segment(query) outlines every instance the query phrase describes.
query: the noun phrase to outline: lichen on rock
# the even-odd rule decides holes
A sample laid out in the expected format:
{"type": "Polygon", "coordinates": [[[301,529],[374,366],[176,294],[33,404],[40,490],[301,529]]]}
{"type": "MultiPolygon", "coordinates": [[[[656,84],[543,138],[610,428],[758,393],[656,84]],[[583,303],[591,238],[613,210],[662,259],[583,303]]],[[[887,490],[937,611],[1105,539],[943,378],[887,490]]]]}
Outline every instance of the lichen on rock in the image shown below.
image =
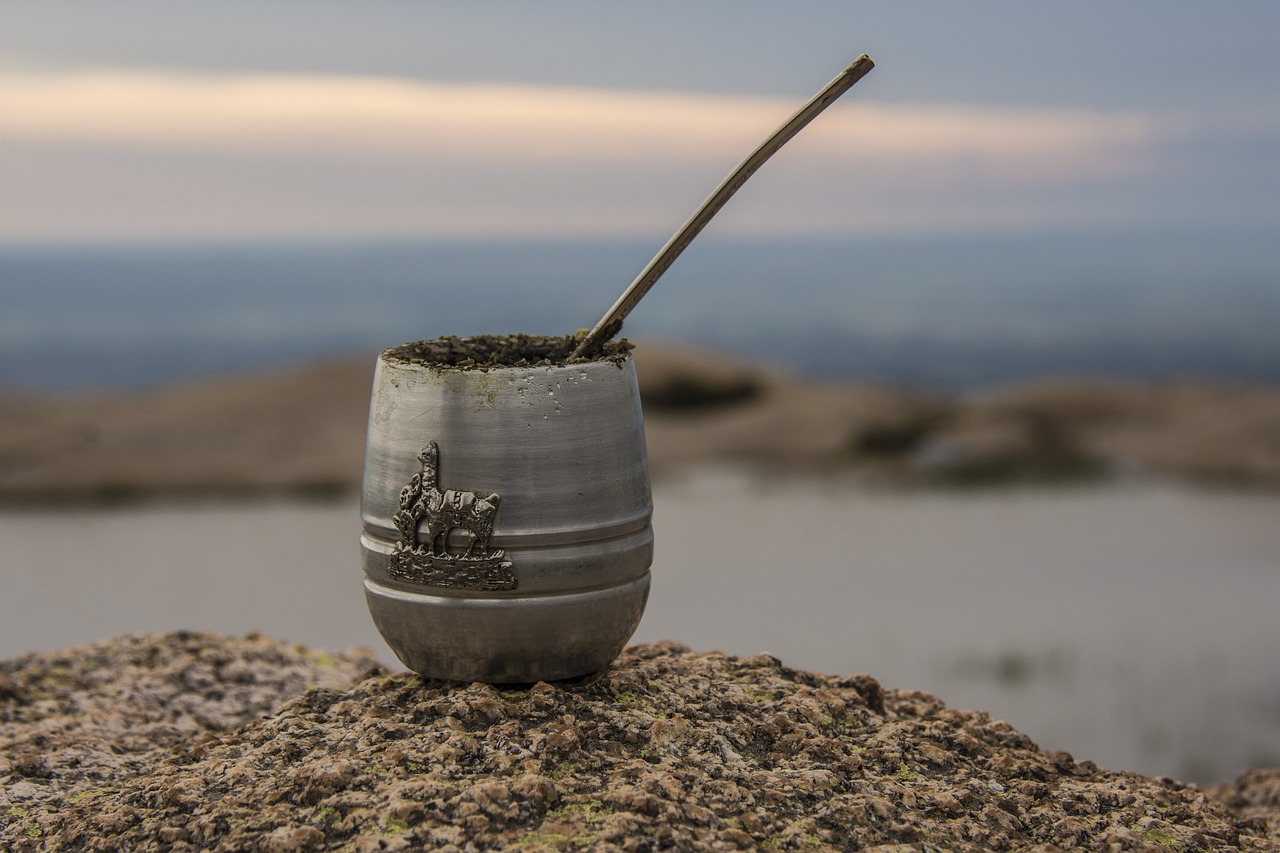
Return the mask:
{"type": "MultiPolygon", "coordinates": [[[[161,697],[157,707],[174,707],[180,735],[157,727],[153,752],[133,743],[146,762],[99,764],[91,784],[80,765],[12,760],[41,686],[28,663],[0,665],[6,744],[0,773],[7,799],[21,814],[0,813],[0,844],[15,849],[395,850],[774,849],[994,850],[1071,848],[1275,850],[1273,811],[1242,782],[1219,800],[1194,786],[1101,769],[1063,753],[1044,752],[1016,729],[983,713],[954,710],[928,694],[886,690],[868,676],[837,678],[792,670],[768,655],[744,659],[667,644],[631,647],[604,673],[572,681],[503,688],[429,681],[412,674],[375,671],[359,681],[359,655],[335,657],[334,679],[286,701],[273,712],[228,730],[232,714],[202,724],[182,712],[228,688],[179,668],[184,688],[161,697]]],[[[71,714],[60,732],[69,741],[89,737],[90,722],[71,714]]],[[[156,677],[134,658],[124,677],[141,683],[156,677]]],[[[152,664],[164,670],[163,642],[153,639],[152,664]]],[[[116,666],[106,655],[98,664],[104,673],[116,666]]]]}
{"type": "MultiPolygon", "coordinates": [[[[129,808],[119,799],[126,781],[143,777],[169,756],[201,740],[232,731],[279,708],[281,704],[313,687],[347,687],[378,664],[367,649],[331,654],[253,634],[238,639],[199,631],[124,636],[96,643],[0,661],[0,849],[59,849],[52,830],[63,810],[95,806],[122,814],[129,808]]],[[[181,829],[166,825],[148,829],[154,840],[165,843],[181,840],[181,829]]],[[[173,786],[174,801],[194,802],[194,785],[189,782],[173,786]]],[[[98,834],[109,839],[111,820],[98,834]]]]}

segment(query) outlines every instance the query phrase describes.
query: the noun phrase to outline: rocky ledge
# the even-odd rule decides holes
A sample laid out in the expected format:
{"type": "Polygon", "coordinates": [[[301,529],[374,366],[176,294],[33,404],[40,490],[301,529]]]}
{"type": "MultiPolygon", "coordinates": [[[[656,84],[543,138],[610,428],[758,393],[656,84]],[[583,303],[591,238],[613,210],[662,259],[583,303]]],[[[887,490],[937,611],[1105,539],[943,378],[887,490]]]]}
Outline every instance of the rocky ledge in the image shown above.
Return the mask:
{"type": "MultiPolygon", "coordinates": [[[[960,396],[855,383],[815,381],[704,350],[646,343],[635,350],[651,469],[656,474],[686,471],[697,464],[743,465],[787,472],[839,472],[867,484],[889,486],[987,486],[1092,482],[1137,478],[1180,481],[1215,487],[1280,490],[1280,387],[1210,380],[1150,383],[1050,379],[960,396]]],[[[177,497],[239,497],[271,494],[311,498],[350,494],[359,490],[374,356],[304,365],[292,370],[196,381],[137,393],[32,397],[0,391],[0,507],[125,502],[177,497]]]]}
{"type": "Polygon", "coordinates": [[[176,633],[136,636],[0,662],[0,848],[19,850],[208,850],[770,849],[991,850],[1072,848],[1163,851],[1280,849],[1280,771],[1254,771],[1217,791],[1100,768],[1062,753],[1044,752],[1017,730],[982,713],[950,709],[930,694],[885,690],[870,676],[837,678],[796,671],[767,655],[743,659],[666,644],[632,647],[605,673],[575,681],[510,688],[425,681],[409,673],[385,673],[361,650],[331,655],[263,638],[176,633]]]}

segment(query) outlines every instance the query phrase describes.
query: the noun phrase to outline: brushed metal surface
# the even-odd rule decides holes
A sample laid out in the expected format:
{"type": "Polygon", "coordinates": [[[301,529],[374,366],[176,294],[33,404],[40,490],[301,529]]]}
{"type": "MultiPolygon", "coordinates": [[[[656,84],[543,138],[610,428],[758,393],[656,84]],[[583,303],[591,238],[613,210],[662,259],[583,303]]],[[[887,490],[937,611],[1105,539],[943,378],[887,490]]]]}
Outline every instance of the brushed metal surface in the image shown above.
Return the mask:
{"type": "Polygon", "coordinates": [[[565,679],[603,670],[617,657],[640,621],[649,592],[650,572],[627,583],[581,593],[517,598],[437,596],[387,588],[367,578],[365,582],[366,596],[381,633],[406,667],[430,677],[459,681],[483,681],[493,683],[524,683],[565,679]]]}
{"type": "MultiPolygon", "coordinates": [[[[653,546],[652,510],[640,399],[632,360],[605,360],[571,365],[466,369],[409,363],[386,351],[378,358],[369,417],[361,511],[361,548],[367,599],[374,622],[404,665],[428,677],[499,682],[522,682],[571,677],[602,669],[616,656],[637,626],[647,597],[653,546]],[[510,589],[454,588],[407,580],[393,560],[405,542],[393,519],[402,508],[402,492],[416,475],[448,500],[500,498],[485,545],[508,562],[516,580],[510,589]],[[433,442],[439,450],[424,458],[424,449],[433,442]]],[[[469,541],[465,530],[447,534],[450,552],[461,555],[469,541]]]]}

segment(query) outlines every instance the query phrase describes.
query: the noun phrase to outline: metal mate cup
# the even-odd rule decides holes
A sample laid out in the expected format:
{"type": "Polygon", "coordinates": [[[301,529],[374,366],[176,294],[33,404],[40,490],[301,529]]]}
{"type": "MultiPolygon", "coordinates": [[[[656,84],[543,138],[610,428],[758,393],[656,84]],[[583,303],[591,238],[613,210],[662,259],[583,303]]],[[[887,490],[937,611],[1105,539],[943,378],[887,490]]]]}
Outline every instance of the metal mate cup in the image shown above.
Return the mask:
{"type": "Polygon", "coordinates": [[[428,678],[513,683],[570,678],[604,669],[620,652],[639,623],[648,595],[653,545],[652,508],[641,407],[634,363],[623,347],[587,362],[565,364],[573,339],[520,337],[507,339],[444,339],[407,344],[384,351],[377,362],[369,417],[362,496],[362,554],[367,602],[376,627],[404,665],[428,678]],[[528,364],[502,364],[512,340],[528,364]]]}
{"type": "Polygon", "coordinates": [[[647,598],[652,551],[651,504],[638,384],[626,347],[609,343],[633,308],[703,228],[762,164],[875,66],[864,54],[793,114],[731,172],[668,241],[583,339],[528,337],[424,341],[388,349],[378,360],[369,422],[362,504],[365,587],[372,616],[383,637],[406,666],[426,676],[456,680],[523,682],[567,678],[603,669],[621,650],[639,622],[647,598]]]}

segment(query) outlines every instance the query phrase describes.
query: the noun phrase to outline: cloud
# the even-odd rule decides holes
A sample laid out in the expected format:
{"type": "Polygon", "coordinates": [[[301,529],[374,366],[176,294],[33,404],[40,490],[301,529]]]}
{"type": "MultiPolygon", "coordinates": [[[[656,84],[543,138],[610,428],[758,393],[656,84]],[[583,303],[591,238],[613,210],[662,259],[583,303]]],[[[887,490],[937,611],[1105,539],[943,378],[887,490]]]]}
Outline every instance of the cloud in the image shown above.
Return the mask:
{"type": "MultiPolygon", "coordinates": [[[[5,150],[5,192],[0,198],[0,240],[477,235],[661,235],[673,229],[729,169],[798,105],[771,98],[496,85],[442,84],[399,79],[328,76],[187,76],[157,73],[98,72],[59,74],[0,74],[0,143],[5,150]]],[[[876,103],[860,99],[856,89],[778,154],[713,226],[730,233],[829,233],[1052,225],[1118,210],[1108,187],[1145,180],[1161,168],[1157,145],[1175,124],[1166,116],[1082,109],[876,103]],[[1092,208],[1081,188],[1100,188],[1092,208]]]]}

